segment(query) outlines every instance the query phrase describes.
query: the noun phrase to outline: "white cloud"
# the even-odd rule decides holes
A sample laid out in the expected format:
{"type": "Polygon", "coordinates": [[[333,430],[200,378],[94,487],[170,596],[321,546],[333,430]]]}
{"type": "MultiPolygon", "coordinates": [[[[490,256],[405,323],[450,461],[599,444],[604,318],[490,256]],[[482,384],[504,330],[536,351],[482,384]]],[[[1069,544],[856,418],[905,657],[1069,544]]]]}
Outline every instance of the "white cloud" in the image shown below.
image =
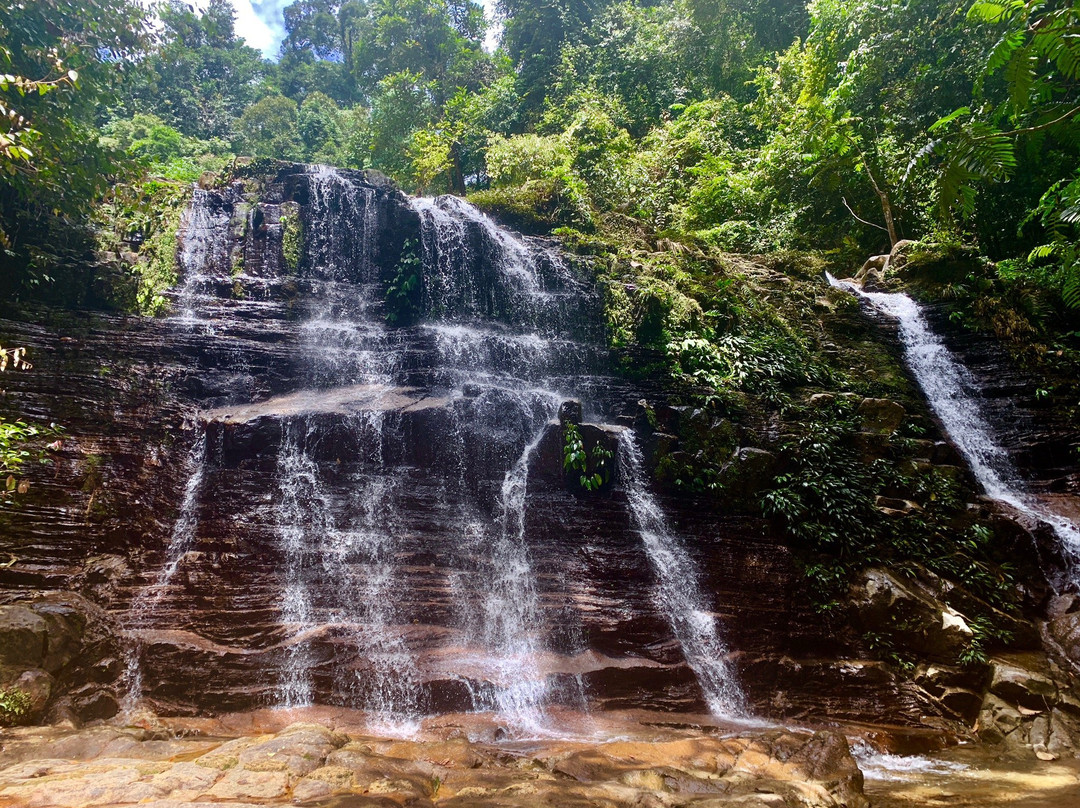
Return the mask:
{"type": "Polygon", "coordinates": [[[245,40],[248,45],[262,52],[264,56],[273,58],[277,56],[280,43],[284,36],[284,25],[282,13],[283,3],[272,0],[260,3],[256,0],[231,0],[236,12],[235,29],[237,36],[245,40]]]}

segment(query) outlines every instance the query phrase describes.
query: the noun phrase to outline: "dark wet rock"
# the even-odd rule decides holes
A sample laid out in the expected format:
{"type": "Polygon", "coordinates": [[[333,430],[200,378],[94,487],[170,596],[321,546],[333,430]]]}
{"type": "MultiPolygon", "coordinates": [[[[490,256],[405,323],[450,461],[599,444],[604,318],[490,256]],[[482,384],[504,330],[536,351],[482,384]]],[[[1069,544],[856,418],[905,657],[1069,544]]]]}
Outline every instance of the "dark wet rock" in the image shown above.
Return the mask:
{"type": "Polygon", "coordinates": [[[583,416],[582,411],[582,405],[581,401],[575,399],[564,401],[560,406],[558,414],[558,419],[561,424],[571,423],[572,424],[580,424],[583,416]]]}
{"type": "Polygon", "coordinates": [[[43,664],[48,648],[48,625],[44,618],[25,606],[19,605],[0,606],[0,662],[10,666],[20,666],[24,668],[36,668],[43,664]]]}
{"type": "Polygon", "coordinates": [[[22,692],[30,699],[31,707],[23,721],[38,721],[50,709],[59,714],[68,711],[81,720],[110,717],[116,713],[116,701],[109,692],[120,672],[120,666],[115,664],[119,641],[116,625],[102,609],[79,595],[69,592],[54,592],[26,601],[0,606],[0,687],[22,692]]]}
{"type": "MultiPolygon", "coordinates": [[[[281,214],[298,213],[310,233],[314,190],[311,172],[291,165],[250,185],[205,190],[211,246],[208,271],[187,289],[202,307],[192,321],[44,312],[0,324],[6,343],[31,346],[36,370],[5,381],[30,418],[64,423],[69,437],[55,467],[35,478],[24,508],[0,515],[16,564],[0,567],[0,589],[23,596],[42,589],[76,588],[122,618],[170,560],[166,552],[191,473],[192,449],[205,445],[205,475],[193,509],[198,528],[144,627],[134,632],[143,650],[144,691],[152,707],[172,716],[245,709],[276,702],[293,633],[281,620],[286,554],[274,509],[282,495],[281,448],[291,441],[314,463],[332,511],[354,508],[358,483],[378,475],[394,485],[395,621],[420,667],[418,701],[433,712],[469,708],[476,684],[447,669],[446,655],[460,652],[459,601],[476,605],[492,582],[479,565],[461,514],[481,526],[499,522],[497,494],[530,438],[520,424],[496,419],[472,433],[461,429],[501,394],[490,385],[448,379],[435,364],[437,338],[423,321],[440,307],[461,322],[485,325],[489,350],[508,352],[504,338],[521,318],[520,304],[483,261],[490,240],[473,224],[462,235],[471,283],[455,287],[432,272],[424,279],[416,323],[389,328],[388,343],[402,354],[402,375],[377,393],[311,374],[326,346],[304,343],[303,325],[312,320],[328,287],[337,290],[336,306],[366,302],[384,323],[387,284],[396,277],[406,241],[420,242],[420,217],[402,196],[372,173],[342,172],[372,203],[370,256],[360,261],[363,235],[354,221],[335,224],[324,243],[308,239],[297,272],[284,265],[281,214]],[[356,425],[377,424],[390,439],[379,441],[356,425]],[[238,279],[245,297],[232,294],[238,279]]],[[[544,614],[553,701],[607,708],[704,709],[701,689],[655,597],[656,577],[627,513],[626,495],[615,480],[591,497],[567,491],[559,424],[544,428],[528,465],[524,539],[535,570],[538,609],[544,614]]],[[[810,604],[800,564],[769,523],[687,497],[660,497],[660,505],[691,556],[753,709],[771,715],[919,724],[925,702],[882,663],[847,659],[860,644],[858,632],[825,624],[810,604]]],[[[575,333],[559,332],[550,321],[529,321],[547,341],[542,356],[583,349],[589,396],[572,412],[588,445],[614,450],[618,429],[632,425],[650,460],[665,453],[675,462],[694,462],[688,442],[724,441],[746,498],[753,501],[774,472],[770,454],[750,447],[755,440],[707,410],[668,405],[654,387],[611,376],[589,275],[550,258],[536,276],[575,333]]],[[[358,650],[330,590],[332,578],[311,551],[302,558],[302,572],[314,582],[311,610],[323,620],[309,635],[315,701],[364,705],[369,696],[374,663],[358,650]]],[[[85,631],[76,657],[54,675],[53,714],[99,718],[115,712],[124,656],[113,624],[110,644],[96,634],[96,617],[85,631]]],[[[349,200],[333,194],[325,203],[340,210],[349,200]]],[[[66,659],[71,649],[60,643],[55,658],[66,659]]]]}
{"type": "Polygon", "coordinates": [[[998,656],[991,660],[991,680],[976,725],[980,738],[990,743],[1003,744],[1014,749],[1032,751],[1042,757],[1067,755],[1075,756],[1080,737],[1080,704],[1075,695],[1074,679],[1070,673],[1055,667],[1042,652],[998,656]]]}
{"type": "Polygon", "coordinates": [[[886,634],[901,640],[904,646],[915,650],[922,658],[953,663],[970,642],[973,632],[963,615],[937,600],[915,582],[902,581],[891,573],[881,569],[871,569],[863,572],[850,592],[849,600],[853,608],[851,619],[865,630],[886,634]]]}

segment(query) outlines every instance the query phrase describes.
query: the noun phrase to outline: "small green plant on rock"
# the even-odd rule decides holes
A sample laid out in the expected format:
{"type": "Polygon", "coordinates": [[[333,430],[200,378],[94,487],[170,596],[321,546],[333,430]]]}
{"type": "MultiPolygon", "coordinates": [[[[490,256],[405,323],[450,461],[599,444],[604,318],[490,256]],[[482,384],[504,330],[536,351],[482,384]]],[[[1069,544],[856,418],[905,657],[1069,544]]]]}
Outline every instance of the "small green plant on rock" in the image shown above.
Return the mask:
{"type": "Polygon", "coordinates": [[[578,472],[578,484],[586,491],[597,491],[610,480],[610,470],[609,465],[614,453],[598,443],[592,447],[591,451],[586,451],[580,430],[577,425],[569,422],[564,425],[563,468],[568,473],[578,472]]]}
{"type": "Polygon", "coordinates": [[[385,294],[387,322],[396,325],[409,325],[419,316],[421,309],[420,301],[422,260],[416,250],[416,243],[411,239],[405,241],[394,275],[385,294]]]}
{"type": "Polygon", "coordinates": [[[292,273],[296,273],[299,268],[303,245],[303,225],[301,220],[298,206],[292,204],[282,213],[280,220],[282,231],[282,255],[287,269],[292,273]]]}
{"type": "Polygon", "coordinates": [[[15,726],[26,719],[32,707],[32,703],[28,694],[19,688],[10,687],[8,688],[0,688],[0,727],[15,726]]]}

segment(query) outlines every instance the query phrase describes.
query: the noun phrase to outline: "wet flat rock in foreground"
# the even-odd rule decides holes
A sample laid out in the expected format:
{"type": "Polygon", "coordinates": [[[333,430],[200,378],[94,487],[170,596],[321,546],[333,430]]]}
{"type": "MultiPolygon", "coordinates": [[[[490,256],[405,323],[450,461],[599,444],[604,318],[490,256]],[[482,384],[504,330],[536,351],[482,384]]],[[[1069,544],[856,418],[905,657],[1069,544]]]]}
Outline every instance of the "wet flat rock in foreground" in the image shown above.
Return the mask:
{"type": "Polygon", "coordinates": [[[50,807],[100,805],[255,805],[303,803],[350,806],[717,806],[784,806],[864,808],[867,804],[862,792],[863,778],[842,735],[834,732],[800,733],[784,730],[759,731],[742,737],[673,736],[661,739],[600,742],[547,741],[506,745],[470,742],[461,736],[420,742],[348,735],[319,724],[294,724],[277,733],[233,738],[173,737],[168,733],[101,727],[73,733],[39,728],[7,733],[0,757],[0,805],[50,807]]]}

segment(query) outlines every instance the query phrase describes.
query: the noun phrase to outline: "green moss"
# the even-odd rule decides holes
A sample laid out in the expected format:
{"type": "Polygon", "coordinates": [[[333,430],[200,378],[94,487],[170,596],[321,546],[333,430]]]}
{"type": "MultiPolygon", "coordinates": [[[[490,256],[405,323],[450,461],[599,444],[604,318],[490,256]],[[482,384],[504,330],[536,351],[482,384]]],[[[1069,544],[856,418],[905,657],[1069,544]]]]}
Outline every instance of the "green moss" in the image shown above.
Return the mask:
{"type": "Polygon", "coordinates": [[[482,210],[493,215],[507,225],[531,233],[550,233],[554,227],[567,227],[582,232],[591,232],[595,227],[595,219],[580,189],[557,179],[528,180],[519,186],[476,191],[469,195],[469,201],[482,210]]]}

